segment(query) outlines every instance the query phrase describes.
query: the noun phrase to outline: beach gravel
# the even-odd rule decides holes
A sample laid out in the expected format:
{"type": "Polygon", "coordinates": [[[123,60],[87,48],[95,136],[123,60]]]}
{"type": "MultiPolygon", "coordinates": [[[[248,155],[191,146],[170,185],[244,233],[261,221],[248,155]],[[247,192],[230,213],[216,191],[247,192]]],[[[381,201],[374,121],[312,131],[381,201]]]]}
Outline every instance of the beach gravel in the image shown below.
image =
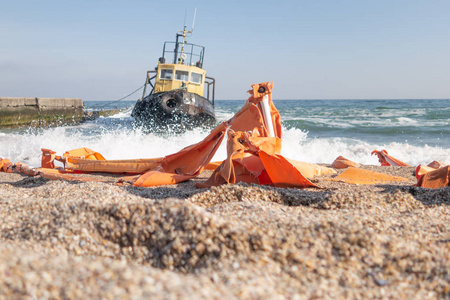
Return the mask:
{"type": "Polygon", "coordinates": [[[150,188],[121,187],[99,182],[78,183],[48,180],[38,177],[26,177],[16,174],[0,173],[0,299],[135,299],[150,298],[183,299],[450,299],[450,188],[426,189],[415,187],[414,168],[361,166],[366,169],[408,178],[408,182],[373,185],[357,185],[327,180],[337,175],[329,175],[312,180],[321,188],[293,189],[241,184],[224,185],[207,189],[195,189],[195,183],[205,180],[212,172],[206,172],[199,178],[175,185],[150,188]]]}

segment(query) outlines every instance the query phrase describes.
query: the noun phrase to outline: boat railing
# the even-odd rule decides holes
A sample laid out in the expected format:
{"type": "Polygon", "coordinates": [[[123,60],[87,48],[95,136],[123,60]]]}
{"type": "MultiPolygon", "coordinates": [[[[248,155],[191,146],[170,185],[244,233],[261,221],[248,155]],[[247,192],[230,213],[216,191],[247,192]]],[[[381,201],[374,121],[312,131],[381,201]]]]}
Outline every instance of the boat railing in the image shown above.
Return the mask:
{"type": "Polygon", "coordinates": [[[212,77],[205,76],[205,83],[207,86],[206,91],[207,89],[207,100],[211,102],[214,107],[215,93],[215,79],[212,77]],[[210,88],[212,91],[211,99],[210,97],[210,88]],[[211,81],[206,81],[209,80],[211,81]]]}
{"type": "Polygon", "coordinates": [[[151,89],[149,96],[150,95],[152,94],[154,90],[154,86],[152,82],[151,81],[156,78],[157,74],[156,75],[157,71],[155,70],[151,71],[147,71],[146,81],[145,81],[143,93],[141,100],[145,98],[147,85],[148,84],[152,87],[152,91],[151,89]],[[155,73],[155,75],[151,77],[150,76],[151,73],[155,73]]]}
{"type": "Polygon", "coordinates": [[[183,49],[183,45],[181,42],[175,43],[177,42],[165,42],[164,44],[162,57],[166,61],[172,61],[173,64],[177,64],[182,60],[185,64],[190,65],[195,65],[199,67],[203,67],[203,61],[204,57],[205,47],[198,45],[189,43],[185,43],[183,53],[181,53],[181,49],[183,49]],[[175,47],[169,50],[166,46],[175,44],[175,47]],[[180,57],[183,55],[185,57],[180,57]]]}

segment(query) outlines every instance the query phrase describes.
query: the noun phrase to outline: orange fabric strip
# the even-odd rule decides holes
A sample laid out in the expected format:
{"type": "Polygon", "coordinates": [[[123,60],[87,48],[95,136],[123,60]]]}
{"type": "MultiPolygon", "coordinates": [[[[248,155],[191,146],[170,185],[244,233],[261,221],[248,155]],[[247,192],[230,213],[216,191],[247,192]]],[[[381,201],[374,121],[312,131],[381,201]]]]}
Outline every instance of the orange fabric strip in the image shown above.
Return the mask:
{"type": "Polygon", "coordinates": [[[66,168],[70,170],[75,170],[83,172],[94,172],[117,173],[142,174],[149,170],[154,169],[159,166],[159,165],[163,158],[143,159],[117,160],[96,160],[84,159],[73,157],[67,157],[66,162],[66,168]]]}
{"type": "Polygon", "coordinates": [[[259,156],[263,164],[268,176],[272,182],[273,185],[277,187],[318,187],[311,182],[296,168],[285,158],[279,154],[269,155],[263,151],[259,152],[259,156]]]}
{"type": "Polygon", "coordinates": [[[408,179],[403,177],[393,176],[386,174],[357,168],[349,167],[342,173],[336,177],[330,180],[356,184],[378,184],[387,182],[391,182],[408,181],[408,179]]]}
{"type": "Polygon", "coordinates": [[[140,176],[133,185],[134,186],[141,187],[145,187],[162,185],[166,185],[175,184],[181,182],[186,181],[195,177],[195,175],[183,175],[164,172],[158,171],[150,171],[140,176]]]}

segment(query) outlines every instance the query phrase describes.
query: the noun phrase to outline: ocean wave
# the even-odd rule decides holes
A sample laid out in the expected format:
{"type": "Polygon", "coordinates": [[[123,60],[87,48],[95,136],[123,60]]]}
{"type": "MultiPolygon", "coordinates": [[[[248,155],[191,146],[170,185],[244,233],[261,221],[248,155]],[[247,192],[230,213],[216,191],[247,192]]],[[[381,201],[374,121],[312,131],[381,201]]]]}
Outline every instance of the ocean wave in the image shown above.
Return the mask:
{"type": "Polygon", "coordinates": [[[378,159],[370,154],[372,151],[385,149],[393,156],[413,166],[418,164],[430,162],[436,160],[449,164],[450,162],[450,149],[441,147],[425,145],[419,146],[406,142],[402,143],[396,142],[381,143],[373,142],[369,142],[355,138],[343,138],[339,137],[321,138],[308,138],[306,133],[300,138],[292,138],[292,136],[298,136],[298,130],[288,130],[284,132],[282,154],[289,158],[310,163],[318,163],[331,164],[337,157],[341,155],[360,164],[375,165],[379,165],[378,159]]]}

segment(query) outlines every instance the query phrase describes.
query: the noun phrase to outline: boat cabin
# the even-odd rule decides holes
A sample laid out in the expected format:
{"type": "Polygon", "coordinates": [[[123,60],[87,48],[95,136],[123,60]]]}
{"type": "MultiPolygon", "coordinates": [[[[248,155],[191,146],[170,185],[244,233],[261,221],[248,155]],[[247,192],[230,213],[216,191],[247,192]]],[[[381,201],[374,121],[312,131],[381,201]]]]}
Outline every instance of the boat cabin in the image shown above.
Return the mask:
{"type": "Polygon", "coordinates": [[[168,64],[158,63],[157,72],[154,89],[155,93],[163,92],[178,89],[185,89],[187,92],[194,93],[202,97],[204,93],[204,86],[206,71],[200,68],[199,67],[181,64],[168,64]]]}

